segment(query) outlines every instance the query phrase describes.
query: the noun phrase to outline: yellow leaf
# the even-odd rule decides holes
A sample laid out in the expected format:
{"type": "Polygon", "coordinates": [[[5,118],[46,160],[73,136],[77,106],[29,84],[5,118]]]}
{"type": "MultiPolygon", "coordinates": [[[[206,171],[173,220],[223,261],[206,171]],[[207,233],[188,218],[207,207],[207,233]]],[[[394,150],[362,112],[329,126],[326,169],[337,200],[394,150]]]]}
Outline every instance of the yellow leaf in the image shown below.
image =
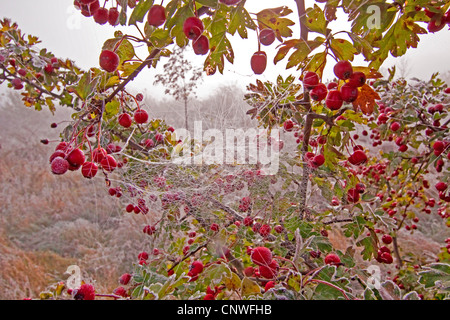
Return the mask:
{"type": "Polygon", "coordinates": [[[244,277],[242,281],[241,288],[241,295],[243,296],[255,294],[259,294],[261,293],[261,289],[259,285],[255,282],[246,277],[244,277]]]}
{"type": "Polygon", "coordinates": [[[235,273],[231,273],[231,276],[224,279],[223,278],[223,282],[227,289],[234,291],[239,289],[241,286],[241,280],[237,274],[235,273]]]}

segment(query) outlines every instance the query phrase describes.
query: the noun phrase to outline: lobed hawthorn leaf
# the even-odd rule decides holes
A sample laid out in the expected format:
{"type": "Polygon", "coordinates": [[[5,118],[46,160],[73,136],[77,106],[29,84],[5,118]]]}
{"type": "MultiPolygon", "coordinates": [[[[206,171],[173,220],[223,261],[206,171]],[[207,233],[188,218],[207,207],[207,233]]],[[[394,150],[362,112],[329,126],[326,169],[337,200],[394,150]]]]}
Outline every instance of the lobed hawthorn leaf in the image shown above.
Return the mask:
{"type": "Polygon", "coordinates": [[[230,14],[230,22],[228,26],[228,32],[233,35],[234,35],[237,30],[242,39],[247,39],[247,28],[255,30],[257,27],[253,20],[246,9],[244,7],[245,1],[241,1],[237,6],[232,8],[230,14]]]}
{"type": "Polygon", "coordinates": [[[294,11],[285,6],[275,8],[265,9],[257,13],[258,26],[260,29],[269,28],[273,29],[275,31],[277,39],[281,42],[283,41],[282,38],[286,38],[291,37],[293,33],[289,26],[295,25],[295,23],[289,19],[283,17],[288,15],[294,11]]]}
{"type": "Polygon", "coordinates": [[[125,61],[130,60],[134,58],[135,54],[134,46],[132,45],[130,41],[121,37],[117,37],[110,39],[106,40],[102,48],[102,50],[112,50],[117,49],[115,51],[118,55],[120,59],[120,63],[123,63],[125,61]],[[118,46],[116,49],[117,44],[118,46]]]}
{"type": "Polygon", "coordinates": [[[321,38],[317,38],[314,40],[306,41],[302,39],[296,39],[288,40],[281,44],[277,53],[274,58],[274,64],[276,64],[280,61],[285,58],[288,53],[291,49],[295,49],[295,50],[288,59],[288,63],[286,68],[290,68],[294,66],[298,65],[307,58],[310,53],[324,43],[325,39],[321,38]]]}
{"type": "Polygon", "coordinates": [[[194,16],[194,12],[191,6],[188,4],[180,6],[183,2],[180,0],[172,0],[166,7],[168,13],[168,17],[165,26],[167,30],[169,30],[170,37],[175,39],[176,44],[180,47],[186,46],[189,42],[189,40],[184,33],[183,30],[184,21],[189,17],[194,16]]]}
{"type": "Polygon", "coordinates": [[[347,40],[343,39],[337,39],[333,38],[330,42],[330,46],[331,50],[339,60],[344,60],[353,61],[354,57],[354,55],[358,53],[356,49],[352,43],[347,40]]]}
{"type": "Polygon", "coordinates": [[[301,19],[302,22],[310,31],[319,33],[326,36],[327,34],[327,23],[323,10],[316,4],[314,4],[314,8],[310,8],[306,9],[306,15],[302,16],[301,19]]]}
{"type": "Polygon", "coordinates": [[[325,52],[320,52],[304,60],[298,65],[297,70],[312,71],[316,72],[319,76],[319,78],[322,78],[324,69],[326,64],[327,57],[327,53],[325,52]]]}
{"type": "Polygon", "coordinates": [[[145,16],[152,6],[154,2],[153,0],[147,0],[145,1],[141,1],[137,4],[129,18],[128,25],[138,25],[135,23],[139,22],[143,22],[145,16]]]}

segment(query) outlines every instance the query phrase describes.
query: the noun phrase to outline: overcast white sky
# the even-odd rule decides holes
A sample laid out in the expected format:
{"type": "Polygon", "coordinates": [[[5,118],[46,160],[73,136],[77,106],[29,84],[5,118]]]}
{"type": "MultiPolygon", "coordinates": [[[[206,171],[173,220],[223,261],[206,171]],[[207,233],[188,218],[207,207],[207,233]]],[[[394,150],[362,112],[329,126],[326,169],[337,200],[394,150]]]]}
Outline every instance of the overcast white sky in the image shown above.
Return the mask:
{"type": "MultiPolygon", "coordinates": [[[[93,66],[98,66],[98,58],[104,40],[113,36],[114,30],[120,29],[127,33],[127,28],[119,26],[115,28],[108,25],[101,26],[95,23],[92,18],[86,18],[73,8],[73,0],[0,0],[0,16],[9,18],[18,23],[20,28],[27,34],[38,36],[42,41],[41,46],[47,48],[57,56],[74,60],[78,66],[86,69],[93,66]]],[[[419,48],[410,50],[406,56],[411,68],[409,76],[414,76],[426,79],[433,73],[438,71],[444,72],[450,69],[450,64],[447,59],[450,51],[450,32],[445,28],[436,34],[422,36],[419,48]]],[[[224,76],[218,74],[206,79],[202,86],[202,92],[210,92],[222,83],[236,83],[243,87],[256,79],[250,67],[250,56],[258,49],[255,32],[250,32],[250,38],[244,41],[237,37],[231,39],[235,52],[235,65],[226,63],[224,76]]],[[[297,23],[295,0],[247,0],[247,6],[250,12],[257,12],[264,8],[277,7],[283,5],[289,6],[294,12],[288,17],[297,23]]],[[[149,92],[158,96],[162,96],[162,88],[153,86],[153,76],[160,70],[146,69],[133,83],[133,87],[146,87],[149,92]]],[[[277,74],[299,74],[295,69],[284,70],[283,61],[275,66],[270,62],[265,72],[259,79],[274,81],[277,74]]],[[[269,62],[273,60],[276,51],[275,44],[270,47],[263,47],[268,54],[269,62]]],[[[198,58],[194,56],[196,66],[201,66],[205,57],[198,58]]],[[[299,27],[293,25],[294,37],[298,37],[299,27]]],[[[394,63],[396,59],[390,59],[384,64],[386,68],[394,63]]],[[[354,65],[366,65],[362,59],[357,59],[354,65]]],[[[307,4],[311,5],[313,0],[306,0],[307,4]]],[[[330,66],[326,70],[330,76],[330,66]]]]}

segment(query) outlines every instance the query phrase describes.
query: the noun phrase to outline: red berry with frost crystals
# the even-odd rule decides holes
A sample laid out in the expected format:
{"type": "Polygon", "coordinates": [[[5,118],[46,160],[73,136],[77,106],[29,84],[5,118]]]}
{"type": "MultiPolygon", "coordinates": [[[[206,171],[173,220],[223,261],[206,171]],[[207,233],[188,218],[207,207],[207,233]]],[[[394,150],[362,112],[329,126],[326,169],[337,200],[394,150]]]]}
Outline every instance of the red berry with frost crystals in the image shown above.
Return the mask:
{"type": "Polygon", "coordinates": [[[210,229],[213,231],[218,231],[219,229],[219,225],[215,223],[213,223],[212,225],[211,223],[210,229]]]}
{"type": "Polygon", "coordinates": [[[129,128],[132,124],[132,117],[127,113],[123,113],[119,115],[118,120],[119,124],[125,128],[129,128]]]}
{"type": "Polygon", "coordinates": [[[100,147],[95,149],[92,152],[92,160],[95,162],[100,163],[107,155],[108,154],[106,150],[100,147]]]}
{"type": "Polygon", "coordinates": [[[252,217],[247,216],[247,217],[244,218],[243,222],[244,226],[252,226],[252,225],[254,221],[252,217]]]}
{"type": "Polygon", "coordinates": [[[127,285],[130,281],[132,277],[132,275],[128,273],[124,273],[126,274],[122,274],[122,275],[119,279],[119,283],[123,285],[127,285]]]}
{"type": "Polygon", "coordinates": [[[275,226],[274,230],[278,233],[282,233],[284,230],[284,228],[280,225],[276,225],[278,226],[275,226]]]}
{"type": "Polygon", "coordinates": [[[265,278],[267,279],[271,279],[275,278],[278,272],[279,265],[278,264],[276,260],[272,260],[269,264],[265,265],[260,265],[258,269],[260,275],[265,278]]]}
{"type": "Polygon", "coordinates": [[[270,234],[271,228],[269,225],[265,224],[263,225],[262,225],[258,231],[260,234],[260,235],[264,237],[270,234]]]}
{"type": "Polygon", "coordinates": [[[117,163],[114,157],[110,155],[107,155],[106,157],[102,159],[100,163],[103,169],[108,172],[112,172],[117,166],[117,163]]]}
{"type": "Polygon", "coordinates": [[[270,281],[266,283],[264,290],[267,291],[275,286],[275,282],[274,281],[270,281]]]}
{"type": "Polygon", "coordinates": [[[393,237],[387,234],[386,234],[382,236],[382,239],[383,243],[388,244],[392,243],[393,239],[391,238],[393,237]]]}
{"type": "Polygon", "coordinates": [[[123,297],[127,297],[128,296],[126,290],[126,289],[121,286],[119,287],[118,287],[113,290],[113,294],[123,297]]]}
{"type": "Polygon", "coordinates": [[[252,262],[260,266],[268,265],[271,263],[272,259],[272,254],[271,250],[265,247],[257,247],[253,249],[252,248],[251,256],[252,262]]]}
{"type": "Polygon", "coordinates": [[[81,171],[83,176],[89,179],[95,177],[98,171],[98,168],[96,164],[92,162],[85,162],[82,166],[81,171]]]}
{"type": "Polygon", "coordinates": [[[11,80],[11,83],[15,90],[18,90],[23,89],[24,86],[22,82],[19,78],[13,78],[15,79],[11,80]]]}
{"type": "Polygon", "coordinates": [[[100,67],[106,71],[111,73],[112,72],[116,71],[119,65],[120,61],[118,54],[110,50],[103,50],[100,55],[99,62],[100,67]]]}
{"type": "Polygon", "coordinates": [[[338,90],[330,90],[327,95],[325,102],[326,106],[331,110],[337,110],[341,108],[343,104],[343,100],[341,94],[342,93],[338,90]]]}
{"type": "Polygon", "coordinates": [[[74,297],[75,300],[95,300],[95,287],[90,284],[84,284],[80,286],[80,287],[77,291],[74,297]]]}
{"type": "Polygon", "coordinates": [[[147,122],[149,117],[147,112],[145,111],[147,110],[139,109],[137,110],[136,110],[134,114],[134,118],[137,124],[142,124],[147,122]]]}
{"type": "Polygon", "coordinates": [[[195,17],[190,17],[185,20],[185,21],[183,25],[183,31],[187,38],[191,40],[194,40],[198,38],[203,33],[204,29],[204,27],[203,23],[199,18],[195,17]]]}
{"type": "Polygon", "coordinates": [[[262,29],[259,34],[259,40],[262,45],[268,46],[272,44],[275,40],[275,32],[274,30],[269,28],[264,28],[266,29],[262,29]]]}
{"type": "Polygon", "coordinates": [[[148,253],[144,251],[140,253],[139,252],[138,259],[139,260],[147,260],[149,257],[148,253]]]}
{"type": "Polygon", "coordinates": [[[311,71],[307,71],[304,76],[303,79],[303,83],[306,89],[311,90],[315,88],[320,82],[320,81],[319,77],[317,73],[311,71]]]}
{"type": "Polygon", "coordinates": [[[51,155],[49,159],[49,163],[53,163],[51,162],[57,157],[65,158],[66,156],[66,155],[63,151],[59,150],[56,151],[51,155]]]}
{"type": "Polygon", "coordinates": [[[61,157],[56,157],[51,163],[51,169],[52,173],[57,175],[61,175],[67,172],[69,168],[69,162],[63,158],[61,157]]]}
{"type": "Polygon", "coordinates": [[[163,25],[166,20],[166,11],[164,7],[160,5],[153,5],[150,9],[148,13],[147,20],[149,24],[150,25],[156,27],[163,25]]]}
{"type": "Polygon", "coordinates": [[[77,148],[70,152],[67,158],[67,161],[73,166],[80,166],[84,164],[85,160],[85,155],[83,151],[81,149],[77,148]]]}
{"type": "Polygon", "coordinates": [[[351,64],[350,62],[345,60],[341,60],[334,66],[333,70],[336,77],[342,80],[346,80],[350,78],[353,73],[353,69],[351,64]]]}
{"type": "Polygon", "coordinates": [[[340,257],[335,254],[331,253],[326,256],[324,261],[325,261],[326,264],[335,265],[339,265],[341,262],[340,257]]]}

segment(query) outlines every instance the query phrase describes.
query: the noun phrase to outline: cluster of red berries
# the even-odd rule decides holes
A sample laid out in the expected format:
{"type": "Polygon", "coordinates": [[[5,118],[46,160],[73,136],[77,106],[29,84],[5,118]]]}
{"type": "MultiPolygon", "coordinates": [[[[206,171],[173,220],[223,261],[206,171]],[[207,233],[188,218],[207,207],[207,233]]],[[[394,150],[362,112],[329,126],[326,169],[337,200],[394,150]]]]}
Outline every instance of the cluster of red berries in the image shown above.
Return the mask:
{"type": "Polygon", "coordinates": [[[108,23],[112,26],[118,25],[119,21],[119,16],[120,14],[116,6],[109,9],[100,6],[99,0],[75,0],[74,3],[75,8],[82,11],[80,13],[86,17],[93,17],[95,22],[102,25],[108,23]]]}
{"type": "MultiPolygon", "coordinates": [[[[251,67],[254,73],[258,75],[263,73],[267,66],[267,55],[265,51],[259,50],[252,55],[251,60],[251,67]]],[[[258,35],[258,39],[259,43],[265,46],[270,46],[275,40],[276,36],[274,30],[270,28],[265,28],[260,30],[258,35]]]]}
{"type": "Polygon", "coordinates": [[[213,291],[210,287],[209,285],[206,290],[206,295],[204,296],[204,300],[215,300],[218,294],[222,291],[222,287],[216,286],[215,286],[213,291]]]}
{"type": "Polygon", "coordinates": [[[354,72],[351,63],[345,60],[341,60],[333,68],[334,73],[337,78],[346,82],[339,88],[339,84],[335,82],[332,82],[327,85],[320,82],[319,76],[316,72],[308,71],[304,74],[302,79],[304,87],[307,89],[312,100],[317,101],[321,101],[325,99],[325,105],[331,110],[337,110],[341,108],[344,102],[350,103],[356,100],[359,94],[358,87],[362,87],[366,82],[366,77],[364,73],[358,71],[354,72]]]}
{"type": "Polygon", "coordinates": [[[247,251],[251,256],[252,262],[259,266],[257,268],[249,267],[245,269],[244,273],[248,276],[254,276],[258,277],[262,276],[264,278],[269,279],[273,279],[277,276],[279,268],[279,264],[273,257],[272,253],[270,249],[266,247],[258,247],[251,249],[251,248],[247,251]]]}
{"type": "Polygon", "coordinates": [[[111,172],[117,167],[117,163],[113,156],[107,154],[107,153],[104,149],[99,147],[92,152],[92,161],[85,161],[86,159],[84,152],[79,148],[73,148],[66,142],[62,142],[57,145],[54,153],[50,156],[51,172],[57,175],[61,175],[67,172],[68,170],[75,171],[81,168],[82,175],[87,178],[92,178],[97,174],[98,166],[96,163],[100,164],[104,171],[111,172]]]}
{"type": "Polygon", "coordinates": [[[337,255],[333,253],[330,253],[326,255],[324,259],[325,264],[338,266],[341,265],[341,260],[338,255],[337,255]]]}
{"type": "Polygon", "coordinates": [[[83,284],[77,289],[71,292],[72,293],[75,300],[95,300],[95,289],[93,285],[84,283],[86,284],[83,284]]]}

